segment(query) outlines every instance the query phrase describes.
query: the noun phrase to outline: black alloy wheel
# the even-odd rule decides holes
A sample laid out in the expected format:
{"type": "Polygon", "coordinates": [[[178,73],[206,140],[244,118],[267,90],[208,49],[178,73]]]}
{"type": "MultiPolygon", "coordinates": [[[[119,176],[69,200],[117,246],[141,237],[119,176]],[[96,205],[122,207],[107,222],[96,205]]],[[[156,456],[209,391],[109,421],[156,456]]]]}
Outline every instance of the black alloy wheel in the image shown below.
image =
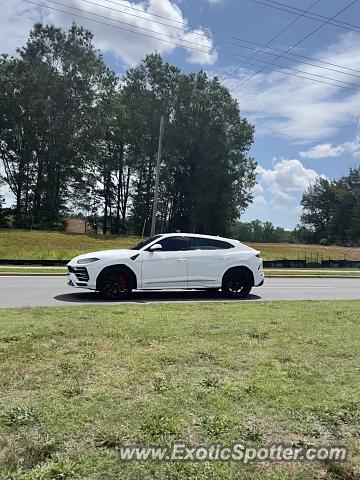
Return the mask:
{"type": "Polygon", "coordinates": [[[222,292],[228,297],[233,298],[246,298],[249,294],[253,286],[253,283],[250,275],[247,271],[238,269],[234,269],[227,273],[223,280],[222,292]]]}
{"type": "Polygon", "coordinates": [[[103,298],[110,300],[116,300],[128,298],[131,294],[132,290],[131,280],[129,274],[125,270],[117,269],[112,269],[105,274],[101,280],[100,285],[100,292],[103,298]]]}

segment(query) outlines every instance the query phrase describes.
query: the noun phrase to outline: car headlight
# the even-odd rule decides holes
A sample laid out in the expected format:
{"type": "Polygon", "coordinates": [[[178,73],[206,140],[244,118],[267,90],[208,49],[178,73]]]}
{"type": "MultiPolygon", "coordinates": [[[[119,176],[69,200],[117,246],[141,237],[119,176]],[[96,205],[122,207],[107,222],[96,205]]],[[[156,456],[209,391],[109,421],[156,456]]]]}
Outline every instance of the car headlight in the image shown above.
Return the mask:
{"type": "Polygon", "coordinates": [[[101,260],[97,258],[83,258],[85,259],[81,259],[77,260],[77,264],[82,264],[80,265],[88,264],[101,260]]]}

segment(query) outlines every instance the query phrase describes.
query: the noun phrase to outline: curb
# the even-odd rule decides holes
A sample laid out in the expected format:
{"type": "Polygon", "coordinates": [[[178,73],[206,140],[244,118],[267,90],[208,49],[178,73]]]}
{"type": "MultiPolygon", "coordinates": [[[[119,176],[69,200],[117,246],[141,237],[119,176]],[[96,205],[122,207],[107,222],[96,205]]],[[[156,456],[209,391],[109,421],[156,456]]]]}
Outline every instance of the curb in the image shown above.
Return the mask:
{"type": "Polygon", "coordinates": [[[64,277],[66,276],[66,272],[62,273],[43,273],[23,272],[0,272],[0,277],[10,277],[8,276],[15,277],[19,276],[22,277],[27,277],[31,276],[36,277],[47,277],[52,276],[57,277],[64,277]]]}

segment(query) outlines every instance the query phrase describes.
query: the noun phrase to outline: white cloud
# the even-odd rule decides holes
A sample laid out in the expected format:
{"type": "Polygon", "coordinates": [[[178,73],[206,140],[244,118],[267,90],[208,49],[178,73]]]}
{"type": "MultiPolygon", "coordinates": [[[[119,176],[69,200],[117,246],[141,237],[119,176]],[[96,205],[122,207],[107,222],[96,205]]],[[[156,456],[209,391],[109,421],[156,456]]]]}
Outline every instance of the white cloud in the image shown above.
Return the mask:
{"type": "MultiPolygon", "coordinates": [[[[347,90],[286,75],[279,72],[272,72],[265,70],[234,91],[239,101],[241,109],[256,125],[258,134],[285,137],[292,142],[301,143],[308,143],[328,138],[334,135],[343,127],[357,122],[360,110],[360,93],[352,90],[347,90]]],[[[351,68],[360,71],[360,36],[350,32],[339,37],[326,50],[311,55],[318,60],[351,68]]],[[[291,67],[309,73],[325,76],[352,83],[355,90],[358,85],[359,79],[342,73],[338,73],[300,63],[296,64],[292,63],[291,67]]],[[[248,78],[256,68],[252,69],[247,68],[241,68],[238,74],[228,79],[226,85],[231,89],[235,88],[243,80],[248,78]]],[[[289,63],[283,59],[279,63],[284,65],[289,63]]],[[[316,78],[319,80],[328,81],[324,79],[316,78]]],[[[350,73],[360,75],[355,72],[350,73]]]]}
{"type": "Polygon", "coordinates": [[[264,189],[263,188],[261,184],[259,183],[257,183],[253,189],[253,194],[258,194],[262,193],[264,189]]]}
{"type": "Polygon", "coordinates": [[[331,157],[336,157],[340,156],[344,153],[344,149],[341,146],[335,147],[330,143],[325,144],[320,144],[315,146],[307,151],[300,152],[300,156],[303,158],[310,158],[315,159],[331,157]]]}
{"type": "Polygon", "coordinates": [[[264,196],[255,196],[253,200],[253,204],[259,206],[263,205],[267,205],[268,203],[264,196]]]}
{"type": "Polygon", "coordinates": [[[223,0],[207,0],[208,3],[212,6],[216,6],[221,4],[225,1],[223,0]]]}
{"type": "Polygon", "coordinates": [[[349,152],[353,154],[355,156],[359,156],[360,154],[360,134],[358,134],[354,140],[349,142],[347,142],[341,145],[345,152],[349,152]]]}
{"type": "Polygon", "coordinates": [[[298,205],[294,207],[291,210],[291,212],[292,214],[300,217],[303,213],[303,207],[300,205],[298,205]]]}
{"type": "Polygon", "coordinates": [[[243,221],[250,221],[258,218],[263,221],[271,221],[275,224],[280,226],[293,228],[299,222],[302,209],[300,202],[303,192],[320,176],[316,171],[306,168],[298,159],[274,159],[271,168],[265,168],[259,165],[257,168],[257,175],[258,185],[253,191],[255,196],[253,204],[248,208],[242,218],[243,221]]]}
{"type": "MultiPolygon", "coordinates": [[[[103,0],[90,0],[94,3],[86,3],[80,0],[70,0],[66,2],[69,6],[84,10],[89,13],[74,11],[74,16],[45,8],[41,9],[24,3],[20,0],[15,0],[6,3],[0,21],[1,52],[14,53],[16,47],[24,44],[34,21],[50,22],[66,28],[74,21],[92,30],[95,35],[94,43],[102,51],[113,55],[128,65],[132,66],[139,62],[146,54],[156,51],[162,54],[172,53],[177,47],[174,43],[181,45],[188,54],[187,61],[202,65],[213,64],[217,59],[217,55],[213,48],[213,41],[209,33],[199,29],[195,31],[187,27],[187,20],[173,0],[149,0],[140,3],[125,1],[116,6],[103,0]],[[91,18],[100,22],[109,23],[119,28],[112,27],[77,17],[75,14],[91,18]],[[149,16],[146,13],[151,13],[169,18],[175,22],[149,16]],[[125,30],[132,30],[144,35],[138,35],[125,30]],[[185,42],[196,42],[199,46],[193,45],[185,42]],[[100,15],[112,19],[100,18],[95,15],[100,15]],[[136,7],[136,11],[125,7],[136,7]],[[204,52],[192,50],[193,49],[206,50],[204,52]],[[150,31],[141,30],[136,27],[144,28],[150,31]],[[155,20],[161,23],[155,23],[150,20],[155,20]],[[160,40],[166,40],[173,43],[168,43],[160,40]],[[131,25],[127,25],[118,22],[124,22],[131,25]],[[174,37],[169,39],[167,35],[174,37]]],[[[62,10],[70,11],[72,9],[49,3],[49,5],[62,10]]]]}
{"type": "Polygon", "coordinates": [[[38,7],[25,3],[21,0],[11,0],[13,1],[0,0],[1,15],[0,18],[0,53],[6,53],[11,55],[15,54],[17,48],[23,46],[27,39],[34,22],[41,20],[41,15],[38,7]]]}
{"type": "Polygon", "coordinates": [[[308,158],[315,159],[333,157],[338,157],[342,155],[347,153],[356,156],[360,156],[360,136],[359,133],[353,141],[346,142],[336,147],[331,144],[323,144],[317,145],[312,148],[308,151],[300,152],[300,156],[303,158],[308,158]]]}
{"type": "Polygon", "coordinates": [[[191,42],[202,45],[199,47],[195,46],[196,49],[209,51],[211,53],[205,53],[201,51],[195,50],[187,50],[189,54],[187,59],[190,63],[203,65],[206,64],[212,65],[217,59],[217,54],[214,54],[213,50],[213,42],[210,37],[205,35],[203,31],[199,29],[197,29],[190,32],[184,33],[184,38],[187,42],[191,42]]]}
{"type": "Polygon", "coordinates": [[[284,192],[285,191],[280,190],[278,185],[271,185],[268,190],[271,195],[271,202],[269,202],[273,205],[280,205],[282,206],[290,204],[288,203],[296,201],[296,198],[288,193],[284,192]]]}
{"type": "Polygon", "coordinates": [[[309,185],[313,183],[319,175],[315,170],[305,168],[299,160],[295,159],[290,160],[286,159],[283,159],[275,164],[273,169],[266,169],[261,166],[257,166],[257,173],[261,184],[267,188],[270,192],[274,194],[294,192],[303,192],[309,185]]]}

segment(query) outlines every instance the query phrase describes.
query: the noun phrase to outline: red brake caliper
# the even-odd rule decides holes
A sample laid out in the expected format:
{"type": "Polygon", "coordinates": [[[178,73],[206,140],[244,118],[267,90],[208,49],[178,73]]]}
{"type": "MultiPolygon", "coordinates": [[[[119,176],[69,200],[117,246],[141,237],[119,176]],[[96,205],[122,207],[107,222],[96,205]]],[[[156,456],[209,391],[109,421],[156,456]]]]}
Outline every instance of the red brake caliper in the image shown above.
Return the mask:
{"type": "Polygon", "coordinates": [[[125,276],[124,275],[120,275],[119,278],[119,285],[121,289],[126,289],[127,285],[127,281],[125,276]]]}

